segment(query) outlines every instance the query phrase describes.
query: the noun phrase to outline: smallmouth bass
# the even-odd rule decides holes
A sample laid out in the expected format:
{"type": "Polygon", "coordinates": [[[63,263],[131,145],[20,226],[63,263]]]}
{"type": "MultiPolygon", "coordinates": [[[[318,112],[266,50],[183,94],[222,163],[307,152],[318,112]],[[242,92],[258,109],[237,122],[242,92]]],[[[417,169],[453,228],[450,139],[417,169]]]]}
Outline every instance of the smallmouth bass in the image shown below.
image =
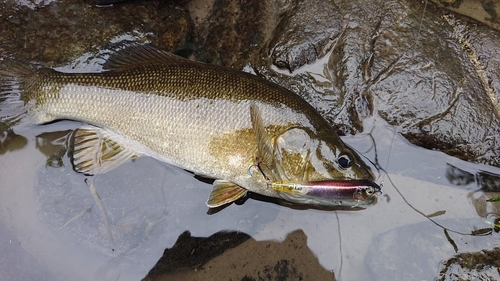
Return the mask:
{"type": "MultiPolygon", "coordinates": [[[[249,191],[298,203],[309,203],[298,196],[291,198],[272,188],[270,183],[281,180],[296,182],[309,182],[331,180],[352,180],[373,181],[373,174],[356,153],[343,143],[325,119],[310,105],[299,96],[275,84],[250,74],[218,66],[188,60],[148,46],[132,44],[124,46],[110,56],[100,73],[65,73],[42,67],[29,66],[6,58],[0,61],[0,120],[10,126],[25,120],[39,124],[65,119],[88,123],[73,134],[74,150],[72,161],[75,170],[89,175],[103,173],[137,157],[144,155],[172,164],[201,176],[215,179],[213,190],[207,202],[208,207],[216,207],[235,201],[249,191]]],[[[314,205],[339,205],[324,200],[314,205]]]]}

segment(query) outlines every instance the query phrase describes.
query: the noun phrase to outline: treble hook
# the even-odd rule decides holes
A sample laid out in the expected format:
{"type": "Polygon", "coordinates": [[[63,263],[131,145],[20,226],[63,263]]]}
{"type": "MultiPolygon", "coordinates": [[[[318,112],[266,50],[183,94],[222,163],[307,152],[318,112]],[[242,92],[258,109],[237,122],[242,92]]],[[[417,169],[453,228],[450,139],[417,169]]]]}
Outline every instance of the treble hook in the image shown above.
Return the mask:
{"type": "Polygon", "coordinates": [[[251,171],[252,167],[257,167],[260,172],[266,181],[269,186],[271,184],[271,180],[269,178],[264,172],[261,166],[262,165],[263,165],[268,169],[270,168],[264,163],[259,161],[255,164],[251,165],[248,170],[248,174],[251,176],[253,176],[251,171]]]}

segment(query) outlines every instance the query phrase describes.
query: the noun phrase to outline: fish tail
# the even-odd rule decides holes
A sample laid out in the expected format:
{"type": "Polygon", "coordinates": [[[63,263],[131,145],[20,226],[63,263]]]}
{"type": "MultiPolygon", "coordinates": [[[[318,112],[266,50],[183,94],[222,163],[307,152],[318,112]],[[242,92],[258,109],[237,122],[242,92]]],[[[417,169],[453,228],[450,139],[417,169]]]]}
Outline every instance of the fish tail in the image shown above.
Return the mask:
{"type": "Polygon", "coordinates": [[[0,132],[11,130],[15,126],[21,123],[26,119],[27,115],[26,101],[30,99],[25,96],[29,93],[28,89],[30,80],[36,77],[36,68],[32,65],[23,63],[9,58],[0,58],[0,132]]]}

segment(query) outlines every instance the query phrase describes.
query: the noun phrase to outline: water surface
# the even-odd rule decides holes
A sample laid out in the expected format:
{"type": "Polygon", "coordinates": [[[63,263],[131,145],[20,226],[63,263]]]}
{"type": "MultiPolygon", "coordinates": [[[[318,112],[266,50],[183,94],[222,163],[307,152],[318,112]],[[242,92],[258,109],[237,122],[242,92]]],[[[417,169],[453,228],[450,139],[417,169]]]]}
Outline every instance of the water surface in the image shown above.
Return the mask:
{"type": "MultiPolygon", "coordinates": [[[[499,175],[500,169],[461,161],[436,151],[426,150],[409,144],[379,119],[371,118],[364,122],[368,133],[342,138],[374,162],[376,160],[389,174],[380,172],[378,182],[383,181],[383,193],[376,204],[364,210],[322,210],[282,206],[276,203],[250,199],[241,205],[232,205],[214,215],[207,215],[205,203],[211,189],[211,185],[194,178],[192,174],[147,157],[140,158],[106,174],[92,177],[104,214],[85,181],[86,176],[74,172],[67,156],[62,156],[62,166],[58,167],[57,154],[67,133],[82,124],[76,122],[66,121],[25,129],[16,133],[26,138],[28,143],[22,148],[7,152],[0,156],[0,229],[2,233],[1,247],[3,255],[0,269],[7,280],[31,279],[46,280],[135,280],[143,278],[161,257],[165,248],[171,248],[181,233],[187,230],[195,237],[206,237],[223,230],[244,232],[258,241],[284,241],[289,233],[301,229],[307,238],[307,247],[318,259],[320,265],[341,280],[385,280],[418,276],[423,280],[431,280],[438,275],[442,262],[456,254],[455,246],[459,253],[492,249],[500,244],[499,234],[489,231],[487,236],[462,235],[480,229],[492,229],[487,221],[492,222],[498,215],[498,203],[489,203],[486,199],[500,195],[498,191],[486,191],[479,186],[476,179],[462,186],[457,186],[450,169],[455,167],[474,175],[486,171],[499,175]],[[52,158],[47,163],[47,142],[52,136],[56,149],[52,149],[52,158]],[[437,213],[432,222],[425,216],[437,213]],[[443,227],[447,228],[450,239],[446,237],[443,227]]],[[[248,250],[248,260],[260,259],[248,250]]]]}

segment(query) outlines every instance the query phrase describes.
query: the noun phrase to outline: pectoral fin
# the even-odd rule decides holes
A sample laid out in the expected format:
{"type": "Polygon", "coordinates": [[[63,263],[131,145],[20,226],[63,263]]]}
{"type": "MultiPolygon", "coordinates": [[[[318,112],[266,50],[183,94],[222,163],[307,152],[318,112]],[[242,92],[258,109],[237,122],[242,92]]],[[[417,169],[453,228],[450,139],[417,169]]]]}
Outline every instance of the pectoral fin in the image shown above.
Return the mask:
{"type": "Polygon", "coordinates": [[[244,196],[247,192],[247,190],[231,182],[223,180],[215,180],[213,184],[213,189],[206,203],[208,207],[213,208],[221,206],[225,204],[230,203],[244,196]]]}
{"type": "Polygon", "coordinates": [[[273,156],[271,144],[271,139],[266,130],[263,124],[263,121],[259,110],[256,105],[252,104],[250,107],[250,114],[251,118],[252,126],[257,138],[258,148],[259,153],[261,158],[260,160],[265,163],[269,165],[273,162],[273,156]]]}
{"type": "Polygon", "coordinates": [[[271,138],[267,132],[264,126],[262,118],[259,110],[256,105],[252,104],[250,107],[250,113],[252,125],[254,131],[256,135],[258,146],[258,153],[260,157],[258,165],[262,163],[269,169],[272,171],[272,175],[265,175],[272,178],[271,180],[279,180],[288,179],[282,167],[279,152],[275,154],[273,152],[273,142],[271,138]]]}
{"type": "Polygon", "coordinates": [[[71,139],[73,149],[70,155],[71,162],[75,171],[88,175],[99,174],[107,172],[121,165],[138,157],[138,153],[120,144],[121,138],[110,132],[93,126],[85,126],[74,131],[73,135],[71,139]]]}

